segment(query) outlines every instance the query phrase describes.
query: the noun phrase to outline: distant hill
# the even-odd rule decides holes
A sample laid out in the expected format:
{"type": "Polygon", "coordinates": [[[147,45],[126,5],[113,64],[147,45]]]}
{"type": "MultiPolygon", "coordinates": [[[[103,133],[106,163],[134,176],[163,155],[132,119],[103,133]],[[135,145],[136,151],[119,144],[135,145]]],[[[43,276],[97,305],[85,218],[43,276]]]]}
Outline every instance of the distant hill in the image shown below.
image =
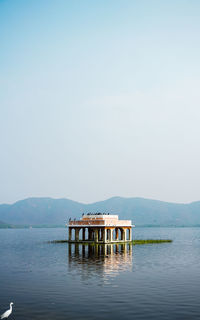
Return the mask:
{"type": "Polygon", "coordinates": [[[114,197],[107,200],[89,204],[84,204],[67,199],[37,198],[30,198],[22,200],[10,205],[0,205],[0,220],[4,221],[4,223],[18,225],[63,225],[67,222],[69,218],[79,218],[83,212],[104,212],[114,214],[119,214],[120,219],[130,219],[138,226],[142,225],[181,226],[187,226],[200,225],[200,202],[195,202],[188,204],[181,204],[171,203],[154,200],[139,198],[130,198],[114,197]]]}

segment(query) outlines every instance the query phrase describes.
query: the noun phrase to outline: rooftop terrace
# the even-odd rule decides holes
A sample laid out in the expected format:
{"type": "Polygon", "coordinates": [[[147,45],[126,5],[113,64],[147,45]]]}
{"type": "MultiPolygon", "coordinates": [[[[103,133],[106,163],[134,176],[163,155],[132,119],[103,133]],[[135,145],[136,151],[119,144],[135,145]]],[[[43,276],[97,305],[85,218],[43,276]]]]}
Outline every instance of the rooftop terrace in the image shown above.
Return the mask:
{"type": "Polygon", "coordinates": [[[131,220],[120,220],[118,219],[118,215],[114,215],[102,213],[95,213],[97,214],[91,213],[86,213],[88,214],[83,214],[81,219],[79,220],[70,220],[69,222],[69,226],[113,226],[119,226],[117,227],[124,226],[131,227],[131,220]]]}

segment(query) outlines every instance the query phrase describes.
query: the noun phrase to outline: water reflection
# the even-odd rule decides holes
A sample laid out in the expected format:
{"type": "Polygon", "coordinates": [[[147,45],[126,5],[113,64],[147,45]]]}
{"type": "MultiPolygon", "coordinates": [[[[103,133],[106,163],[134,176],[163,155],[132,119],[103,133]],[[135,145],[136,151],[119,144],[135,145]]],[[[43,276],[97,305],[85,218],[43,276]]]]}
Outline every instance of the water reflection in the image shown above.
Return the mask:
{"type": "Polygon", "coordinates": [[[114,277],[120,273],[132,269],[132,244],[109,244],[93,245],[73,244],[69,244],[69,252],[68,256],[69,260],[69,268],[71,272],[75,272],[80,274],[82,279],[86,279],[94,277],[99,277],[107,280],[112,277],[114,277]]]}

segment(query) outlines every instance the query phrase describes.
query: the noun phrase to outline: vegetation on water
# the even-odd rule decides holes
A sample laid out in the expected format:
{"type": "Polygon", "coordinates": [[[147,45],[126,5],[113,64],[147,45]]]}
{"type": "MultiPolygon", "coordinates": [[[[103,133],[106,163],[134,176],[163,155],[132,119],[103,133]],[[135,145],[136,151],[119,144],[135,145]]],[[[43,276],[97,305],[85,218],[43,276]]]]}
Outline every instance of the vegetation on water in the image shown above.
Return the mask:
{"type": "MultiPolygon", "coordinates": [[[[134,240],[127,242],[116,242],[112,244],[121,244],[132,243],[134,245],[154,244],[165,243],[170,243],[174,240],[168,239],[150,239],[142,240],[144,239],[140,239],[138,240],[134,240]]],[[[102,243],[89,242],[83,241],[79,241],[78,243],[74,241],[75,242],[70,241],[70,243],[74,243],[88,245],[101,245],[102,243]]],[[[69,243],[69,241],[67,240],[55,240],[51,241],[48,241],[48,243],[69,243]]]]}
{"type": "Polygon", "coordinates": [[[147,244],[162,243],[170,243],[174,240],[166,239],[148,239],[146,240],[132,240],[132,244],[135,245],[147,244]]]}

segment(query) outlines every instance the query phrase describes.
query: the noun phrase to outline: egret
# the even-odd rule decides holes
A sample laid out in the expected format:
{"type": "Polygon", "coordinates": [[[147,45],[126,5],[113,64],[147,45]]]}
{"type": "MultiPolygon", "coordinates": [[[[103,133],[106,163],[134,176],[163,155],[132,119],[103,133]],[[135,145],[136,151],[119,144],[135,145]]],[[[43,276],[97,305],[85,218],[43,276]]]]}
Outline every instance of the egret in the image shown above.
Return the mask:
{"type": "Polygon", "coordinates": [[[12,312],[12,308],[13,302],[11,302],[10,305],[10,309],[5,312],[1,315],[1,319],[8,318],[12,312]]]}

